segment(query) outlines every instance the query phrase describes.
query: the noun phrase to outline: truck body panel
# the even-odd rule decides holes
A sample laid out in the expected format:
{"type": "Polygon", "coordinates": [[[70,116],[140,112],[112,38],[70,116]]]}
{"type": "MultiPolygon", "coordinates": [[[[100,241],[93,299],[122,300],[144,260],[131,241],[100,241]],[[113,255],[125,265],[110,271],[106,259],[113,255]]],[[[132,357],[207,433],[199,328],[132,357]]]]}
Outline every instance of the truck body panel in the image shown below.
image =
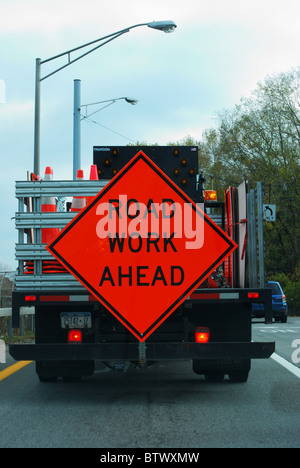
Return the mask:
{"type": "Polygon", "coordinates": [[[143,367],[159,360],[173,361],[180,360],[192,360],[194,372],[216,378],[229,374],[233,381],[246,381],[251,365],[251,359],[268,358],[275,351],[274,343],[252,343],[251,338],[251,319],[252,303],[265,303],[266,323],[272,322],[272,298],[270,289],[262,287],[246,287],[249,275],[246,271],[246,196],[247,186],[244,182],[238,189],[230,190],[225,197],[225,202],[205,201],[203,183],[197,181],[197,147],[147,147],[143,148],[164,171],[196,202],[204,203],[206,214],[240,246],[231,257],[208,278],[143,342],[139,342],[120,321],[115,318],[84,286],[58,263],[41,242],[43,229],[64,228],[77,213],[66,211],[67,200],[75,196],[88,197],[95,196],[120,169],[127,163],[140,147],[94,147],[94,162],[98,168],[99,180],[63,181],[22,181],[16,183],[16,194],[19,204],[15,219],[18,236],[16,247],[16,258],[19,264],[12,304],[13,316],[13,327],[18,327],[20,307],[35,307],[36,344],[10,345],[10,353],[16,359],[36,360],[37,372],[42,381],[59,377],[68,379],[93,374],[94,362],[99,360],[116,369],[124,369],[126,362],[143,367]],[[41,197],[53,196],[64,209],[52,212],[42,212],[41,197]],[[196,343],[195,330],[199,327],[209,330],[210,338],[208,343],[196,343]],[[77,343],[69,342],[69,331],[77,326],[80,332],[81,341],[77,343]],[[234,201],[231,205],[229,217],[227,200],[229,196],[234,201]]]}

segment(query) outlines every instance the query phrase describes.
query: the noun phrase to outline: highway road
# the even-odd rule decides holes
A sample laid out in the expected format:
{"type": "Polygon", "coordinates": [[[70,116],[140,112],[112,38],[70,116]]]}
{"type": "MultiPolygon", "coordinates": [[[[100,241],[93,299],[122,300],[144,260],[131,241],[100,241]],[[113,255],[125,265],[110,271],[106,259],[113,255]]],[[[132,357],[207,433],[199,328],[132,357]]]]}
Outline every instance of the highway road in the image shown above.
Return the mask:
{"type": "Polygon", "coordinates": [[[7,362],[0,365],[0,447],[38,447],[99,448],[98,455],[106,456],[109,448],[111,454],[130,448],[144,448],[148,453],[159,449],[170,453],[183,448],[194,452],[203,447],[300,447],[300,318],[289,318],[288,324],[274,323],[268,326],[258,319],[253,325],[253,340],[276,340],[276,353],[270,360],[254,360],[247,384],[232,384],[226,378],[222,384],[209,383],[192,372],[191,363],[183,362],[174,364],[160,363],[143,370],[130,369],[125,373],[118,373],[101,368],[92,376],[75,383],[39,383],[33,362],[17,370],[9,367],[15,362],[7,355],[7,362]]]}

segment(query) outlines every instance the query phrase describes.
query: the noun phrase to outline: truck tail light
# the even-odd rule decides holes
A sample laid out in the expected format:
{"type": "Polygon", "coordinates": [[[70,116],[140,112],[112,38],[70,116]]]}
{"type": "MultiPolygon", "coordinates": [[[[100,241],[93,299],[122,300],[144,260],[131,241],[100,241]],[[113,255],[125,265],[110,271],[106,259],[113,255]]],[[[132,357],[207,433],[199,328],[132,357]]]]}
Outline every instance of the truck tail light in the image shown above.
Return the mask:
{"type": "Polygon", "coordinates": [[[259,297],[259,293],[257,292],[248,292],[248,298],[251,299],[258,299],[259,297]]]}
{"type": "Polygon", "coordinates": [[[197,327],[195,331],[195,341],[198,343],[208,343],[210,338],[210,331],[208,328],[204,327],[197,327]]]}
{"type": "Polygon", "coordinates": [[[81,343],[82,341],[82,333],[80,329],[72,329],[68,331],[68,343],[81,343]]]}
{"type": "Polygon", "coordinates": [[[25,301],[28,302],[36,301],[36,296],[34,295],[26,295],[25,297],[25,301]]]}

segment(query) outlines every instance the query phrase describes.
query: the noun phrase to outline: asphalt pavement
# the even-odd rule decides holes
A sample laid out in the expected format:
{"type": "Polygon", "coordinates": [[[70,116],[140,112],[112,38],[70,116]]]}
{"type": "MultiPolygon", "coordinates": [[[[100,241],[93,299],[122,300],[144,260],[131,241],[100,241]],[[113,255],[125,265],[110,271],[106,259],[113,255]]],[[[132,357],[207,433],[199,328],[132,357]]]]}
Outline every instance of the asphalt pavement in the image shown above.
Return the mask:
{"type": "MultiPolygon", "coordinates": [[[[300,378],[283,364],[287,362],[295,369],[299,370],[300,364],[294,361],[300,354],[300,341],[298,347],[292,347],[296,340],[300,340],[300,318],[290,318],[287,324],[275,323],[266,326],[261,320],[253,324],[253,340],[276,340],[276,354],[282,358],[281,363],[273,359],[252,361],[252,367],[247,384],[234,384],[225,379],[223,383],[208,383],[203,377],[193,374],[191,362],[169,363],[158,363],[144,370],[138,370],[132,367],[125,373],[101,368],[92,376],[75,383],[58,382],[54,383],[40,383],[35,373],[34,363],[29,364],[0,381],[0,447],[65,448],[97,447],[99,455],[132,448],[142,448],[148,453],[158,449],[169,452],[184,449],[196,451],[208,447],[295,447],[300,447],[300,378]]],[[[8,356],[6,364],[0,364],[0,372],[15,362],[8,356]]]]}

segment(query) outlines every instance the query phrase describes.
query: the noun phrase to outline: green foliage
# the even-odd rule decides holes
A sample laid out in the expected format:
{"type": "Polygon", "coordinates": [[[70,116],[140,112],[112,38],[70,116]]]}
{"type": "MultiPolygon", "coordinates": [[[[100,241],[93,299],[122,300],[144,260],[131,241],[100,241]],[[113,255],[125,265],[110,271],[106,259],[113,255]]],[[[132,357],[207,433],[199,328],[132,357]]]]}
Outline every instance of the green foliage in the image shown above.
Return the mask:
{"type": "Polygon", "coordinates": [[[269,274],[282,273],[292,276],[300,260],[300,167],[299,163],[300,147],[300,69],[289,72],[267,77],[265,81],[259,84],[250,98],[242,98],[232,111],[225,111],[219,114],[218,128],[204,132],[200,153],[211,161],[210,171],[215,174],[220,186],[226,181],[225,185],[237,185],[244,179],[248,180],[250,187],[254,187],[258,180],[263,180],[265,187],[265,202],[277,204],[277,218],[275,223],[266,224],[265,237],[267,248],[267,270],[269,274]]]}
{"type": "Polygon", "coordinates": [[[244,180],[248,180],[250,189],[259,181],[263,181],[265,190],[264,203],[276,204],[277,208],[276,223],[265,223],[266,265],[267,279],[273,279],[282,282],[289,302],[290,310],[300,310],[300,150],[300,67],[289,72],[270,76],[260,83],[249,98],[241,98],[240,102],[231,110],[227,110],[219,113],[217,127],[205,130],[199,142],[190,136],[169,145],[194,145],[199,147],[199,171],[205,174],[207,188],[215,188],[218,192],[218,200],[222,199],[225,188],[231,185],[237,186],[244,180]]]}

